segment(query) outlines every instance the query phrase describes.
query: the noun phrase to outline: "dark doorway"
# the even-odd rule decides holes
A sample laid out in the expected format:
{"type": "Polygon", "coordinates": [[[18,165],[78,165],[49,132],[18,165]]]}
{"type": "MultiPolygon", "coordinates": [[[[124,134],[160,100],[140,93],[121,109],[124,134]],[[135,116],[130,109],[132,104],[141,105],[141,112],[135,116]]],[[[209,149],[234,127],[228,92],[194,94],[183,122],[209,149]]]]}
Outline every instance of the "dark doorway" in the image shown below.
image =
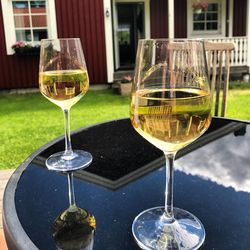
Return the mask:
{"type": "Polygon", "coordinates": [[[145,38],[144,19],[144,4],[140,2],[138,3],[117,3],[117,16],[118,20],[117,25],[118,23],[117,31],[118,47],[118,51],[115,53],[119,53],[119,65],[118,69],[124,70],[125,69],[130,69],[134,68],[138,39],[145,38]]]}

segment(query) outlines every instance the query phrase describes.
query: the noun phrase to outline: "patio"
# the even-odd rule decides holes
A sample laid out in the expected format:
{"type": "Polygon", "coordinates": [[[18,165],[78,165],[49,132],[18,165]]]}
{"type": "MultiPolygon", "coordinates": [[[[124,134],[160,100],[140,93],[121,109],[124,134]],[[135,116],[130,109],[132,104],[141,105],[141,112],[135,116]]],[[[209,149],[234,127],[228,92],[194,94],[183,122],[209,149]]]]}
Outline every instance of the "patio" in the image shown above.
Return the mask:
{"type": "MultiPolygon", "coordinates": [[[[10,177],[13,173],[15,169],[10,169],[6,170],[0,170],[0,218],[2,218],[2,205],[4,190],[7,183],[10,177]]],[[[2,229],[2,220],[0,220],[0,229],[2,229]]]]}
{"type": "MultiPolygon", "coordinates": [[[[2,218],[2,211],[3,203],[2,205],[3,200],[3,196],[5,187],[10,177],[14,171],[14,169],[10,169],[8,170],[0,170],[0,217],[2,218]]],[[[5,241],[3,230],[2,220],[1,218],[0,223],[0,250],[7,250],[7,247],[5,241]]]]}

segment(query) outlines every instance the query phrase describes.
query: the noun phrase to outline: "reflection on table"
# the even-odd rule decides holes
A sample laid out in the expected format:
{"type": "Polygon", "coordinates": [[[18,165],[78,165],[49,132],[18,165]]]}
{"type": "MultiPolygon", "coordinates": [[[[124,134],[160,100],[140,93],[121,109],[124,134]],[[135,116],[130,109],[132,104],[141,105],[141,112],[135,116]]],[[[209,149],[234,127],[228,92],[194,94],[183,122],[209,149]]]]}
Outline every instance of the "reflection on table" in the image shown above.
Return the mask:
{"type": "Polygon", "coordinates": [[[244,125],[242,130],[241,128],[241,133],[235,134],[233,140],[231,134],[224,137],[214,143],[213,142],[213,147],[207,146],[208,147],[203,147],[180,159],[176,163],[176,169],[177,169],[187,174],[198,176],[207,180],[210,180],[216,183],[225,187],[232,187],[235,191],[239,191],[250,192],[250,164],[249,160],[250,150],[249,146],[250,144],[250,139],[249,126],[248,129],[248,134],[244,125]]]}
{"type": "MultiPolygon", "coordinates": [[[[162,153],[138,135],[133,129],[128,118],[77,130],[72,136],[73,148],[84,148],[93,154],[94,160],[90,168],[76,172],[75,184],[77,204],[93,213],[97,222],[97,228],[94,241],[94,249],[117,249],[121,250],[138,249],[131,232],[131,224],[135,216],[140,212],[148,208],[164,204],[165,169],[162,153]]],[[[249,152],[250,140],[250,127],[248,123],[217,118],[213,118],[212,124],[207,132],[195,142],[178,153],[177,157],[174,186],[174,204],[195,214],[204,224],[206,231],[206,240],[202,249],[247,249],[250,245],[250,185],[249,181],[250,169],[250,156],[249,152]]],[[[31,249],[57,249],[51,233],[51,225],[58,214],[67,207],[67,180],[65,175],[48,171],[44,165],[44,161],[50,154],[63,149],[64,145],[63,137],[38,150],[20,166],[12,177],[5,191],[4,204],[4,228],[9,249],[27,246],[31,249]]]]}

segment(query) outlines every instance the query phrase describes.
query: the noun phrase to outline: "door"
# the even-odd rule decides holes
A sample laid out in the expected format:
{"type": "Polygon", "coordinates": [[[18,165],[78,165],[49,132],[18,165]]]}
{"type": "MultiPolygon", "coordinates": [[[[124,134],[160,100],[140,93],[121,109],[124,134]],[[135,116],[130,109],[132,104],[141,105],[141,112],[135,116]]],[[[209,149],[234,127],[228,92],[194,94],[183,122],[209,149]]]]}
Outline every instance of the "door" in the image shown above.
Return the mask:
{"type": "Polygon", "coordinates": [[[115,44],[115,65],[116,70],[122,70],[133,69],[135,64],[135,60],[138,40],[144,38],[145,38],[145,34],[144,9],[144,2],[125,3],[127,2],[117,2],[115,6],[115,15],[114,26],[115,30],[114,34],[115,34],[114,40],[115,44]]]}

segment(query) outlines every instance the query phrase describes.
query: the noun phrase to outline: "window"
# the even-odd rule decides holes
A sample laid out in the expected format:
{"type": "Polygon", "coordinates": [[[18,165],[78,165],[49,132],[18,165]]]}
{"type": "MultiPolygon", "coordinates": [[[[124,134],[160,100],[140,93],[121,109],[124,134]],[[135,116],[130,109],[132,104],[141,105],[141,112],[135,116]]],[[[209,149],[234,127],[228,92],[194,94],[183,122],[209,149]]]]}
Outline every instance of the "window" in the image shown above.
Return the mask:
{"type": "Polygon", "coordinates": [[[217,36],[219,35],[224,36],[225,34],[225,0],[208,0],[208,3],[207,8],[199,9],[194,9],[192,6],[192,2],[193,1],[189,1],[191,4],[189,4],[188,19],[188,33],[189,37],[202,36],[204,37],[209,36],[217,36]]]}
{"type": "Polygon", "coordinates": [[[198,10],[193,10],[193,31],[217,31],[219,26],[219,19],[218,21],[219,13],[218,11],[219,9],[218,3],[209,3],[207,9],[203,9],[196,11],[198,10]]]}
{"type": "Polygon", "coordinates": [[[130,24],[121,24],[119,25],[118,26],[118,32],[117,30],[118,36],[118,41],[119,45],[130,45],[130,24]]]}
{"type": "Polygon", "coordinates": [[[46,8],[46,1],[12,1],[15,30],[16,40],[18,41],[35,42],[39,41],[44,38],[48,37],[47,17],[46,8]]]}
{"type": "Polygon", "coordinates": [[[54,0],[42,0],[38,1],[30,0],[1,0],[4,21],[5,35],[7,54],[13,54],[11,47],[16,41],[24,41],[34,45],[39,44],[40,40],[46,38],[56,38],[57,36],[56,26],[55,9],[54,0]]]}

